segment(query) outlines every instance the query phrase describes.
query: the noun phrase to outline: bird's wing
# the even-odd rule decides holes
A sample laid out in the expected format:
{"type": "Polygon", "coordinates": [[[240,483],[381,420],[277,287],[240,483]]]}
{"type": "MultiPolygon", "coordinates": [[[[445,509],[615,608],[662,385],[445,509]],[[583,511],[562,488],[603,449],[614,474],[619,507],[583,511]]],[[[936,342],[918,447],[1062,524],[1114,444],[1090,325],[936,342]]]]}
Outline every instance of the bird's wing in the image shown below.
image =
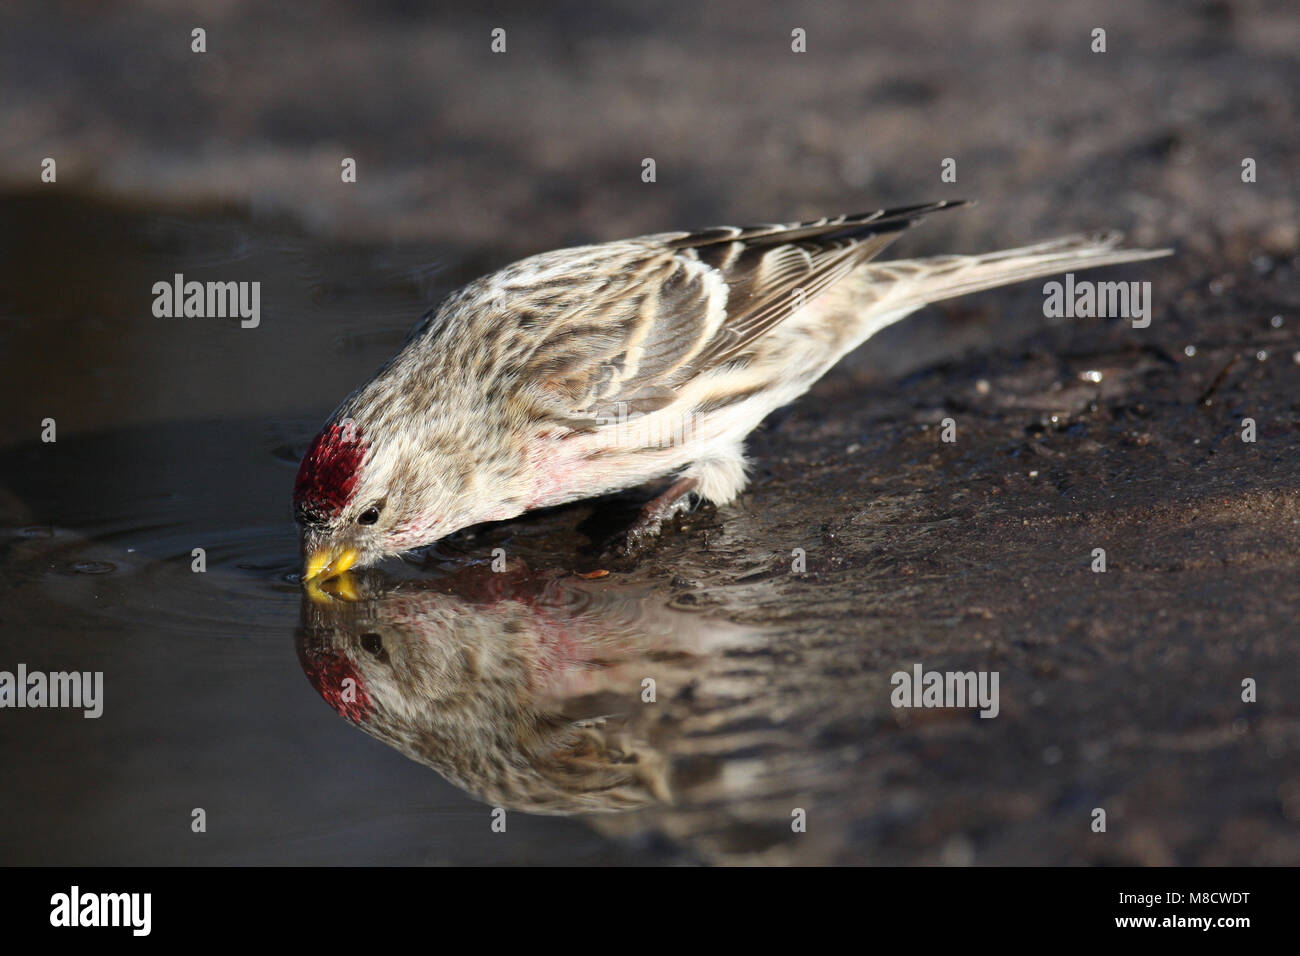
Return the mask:
{"type": "Polygon", "coordinates": [[[503,277],[504,289],[527,343],[519,371],[550,416],[574,421],[613,420],[621,406],[626,413],[648,413],[669,404],[684,382],[743,355],[749,346],[857,266],[873,258],[922,215],[962,203],[936,203],[793,224],[717,228],[691,233],[672,233],[534,257],[513,277],[503,277]]]}

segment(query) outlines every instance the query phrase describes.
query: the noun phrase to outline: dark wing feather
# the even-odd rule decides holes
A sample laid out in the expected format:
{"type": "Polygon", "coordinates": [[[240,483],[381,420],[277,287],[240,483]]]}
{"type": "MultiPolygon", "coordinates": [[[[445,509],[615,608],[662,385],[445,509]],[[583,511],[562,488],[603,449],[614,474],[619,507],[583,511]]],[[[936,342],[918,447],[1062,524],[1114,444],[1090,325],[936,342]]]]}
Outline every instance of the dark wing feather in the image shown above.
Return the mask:
{"type": "Polygon", "coordinates": [[[943,202],[794,224],[715,228],[691,233],[657,235],[616,245],[621,251],[611,259],[581,259],[575,263],[566,289],[562,278],[546,280],[554,306],[527,364],[530,380],[541,383],[542,395],[561,418],[615,418],[621,404],[628,414],[652,411],[670,403],[677,389],[694,376],[732,360],[794,312],[797,289],[804,305],[854,268],[873,258],[924,214],[962,203],[943,202]]]}

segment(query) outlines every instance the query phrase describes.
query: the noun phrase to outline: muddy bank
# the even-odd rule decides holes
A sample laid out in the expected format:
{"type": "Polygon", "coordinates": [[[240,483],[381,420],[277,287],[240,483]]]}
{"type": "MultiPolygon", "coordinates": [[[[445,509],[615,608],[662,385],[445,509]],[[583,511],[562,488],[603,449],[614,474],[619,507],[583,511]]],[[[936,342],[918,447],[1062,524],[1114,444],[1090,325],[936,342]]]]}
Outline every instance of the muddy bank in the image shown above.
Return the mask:
{"type": "Polygon", "coordinates": [[[687,579],[677,598],[742,621],[782,624],[771,662],[745,675],[754,711],[738,707],[733,725],[712,715],[699,731],[715,747],[744,726],[752,773],[730,787],[705,787],[689,809],[652,823],[732,860],[749,858],[740,834],[759,826],[775,841],[765,859],[899,862],[1070,863],[1295,863],[1298,714],[1288,688],[1296,677],[1296,537],[1299,532],[1296,330],[1269,324],[1279,313],[1295,324],[1294,263],[1266,276],[1247,275],[1227,297],[1169,277],[1183,317],[1141,342],[1119,324],[1054,330],[1031,337],[1013,352],[951,363],[882,387],[838,376],[754,442],[759,480],[737,511],[702,517],[635,576],[687,579]],[[890,706],[891,675],[918,662],[937,671],[995,670],[1001,674],[1002,713],[987,721],[968,711],[900,711],[890,706]],[[781,833],[788,803],[825,817],[800,838],[781,833]],[[1249,677],[1268,690],[1255,704],[1242,703],[1242,682],[1249,677]],[[1109,813],[1108,834],[1089,832],[1089,814],[1099,806],[1109,813]],[[937,420],[956,421],[957,442],[941,443],[937,420]],[[807,550],[807,574],[791,574],[793,548],[807,550]],[[1258,441],[1245,444],[1240,422],[1249,416],[1258,424],[1258,441]],[[1103,372],[1098,385],[1080,383],[1084,372],[1103,372]],[[763,802],[763,814],[727,811],[763,802]],[[1106,571],[1094,572],[1098,548],[1105,550],[1106,571]]]}

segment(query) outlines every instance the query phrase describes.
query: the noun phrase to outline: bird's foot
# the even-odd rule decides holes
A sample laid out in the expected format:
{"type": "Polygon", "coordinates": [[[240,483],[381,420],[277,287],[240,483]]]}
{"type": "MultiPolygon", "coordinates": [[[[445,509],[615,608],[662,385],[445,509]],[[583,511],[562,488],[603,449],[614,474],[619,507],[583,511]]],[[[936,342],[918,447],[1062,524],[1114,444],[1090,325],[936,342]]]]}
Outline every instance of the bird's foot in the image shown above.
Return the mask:
{"type": "Polygon", "coordinates": [[[619,557],[634,558],[645,552],[658,537],[665,522],[671,520],[675,515],[691,509],[691,495],[697,484],[696,478],[680,478],[662,494],[646,504],[636,522],[623,534],[617,536],[610,550],[619,557]]]}

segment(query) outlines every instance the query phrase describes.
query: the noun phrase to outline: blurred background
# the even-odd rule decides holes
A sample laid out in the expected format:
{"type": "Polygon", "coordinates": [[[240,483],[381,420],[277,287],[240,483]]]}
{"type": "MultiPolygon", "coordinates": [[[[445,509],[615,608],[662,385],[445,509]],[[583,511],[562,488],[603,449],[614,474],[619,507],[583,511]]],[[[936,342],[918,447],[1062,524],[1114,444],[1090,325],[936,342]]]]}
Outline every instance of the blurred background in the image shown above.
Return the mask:
{"type": "Polygon", "coordinates": [[[488,245],[505,253],[712,223],[781,220],[957,195],[980,198],[987,208],[936,227],[1013,241],[1064,228],[1129,226],[1142,244],[1255,228],[1280,245],[1295,240],[1295,58],[1300,20],[1286,0],[1099,0],[1069,4],[929,0],[913,4],[580,3],[443,5],[412,2],[277,4],[232,1],[160,3],[14,2],[3,10],[2,176],[15,187],[36,187],[42,157],[58,158],[61,189],[152,200],[233,202],[331,235],[488,245]],[[1254,156],[1261,171],[1254,189],[1238,189],[1242,156],[1254,156]],[[357,159],[357,184],[340,184],[339,161],[357,159]],[[957,159],[957,183],[940,183],[940,160],[957,159]],[[191,53],[191,29],[206,29],[206,54],[191,53]],[[644,157],[657,160],[657,183],[639,180],[644,157]],[[490,50],[494,28],[505,29],[505,53],[490,50]],[[806,53],[791,52],[795,28],[806,32],[806,53]],[[1105,29],[1106,53],[1091,52],[1096,28],[1105,29]]]}

